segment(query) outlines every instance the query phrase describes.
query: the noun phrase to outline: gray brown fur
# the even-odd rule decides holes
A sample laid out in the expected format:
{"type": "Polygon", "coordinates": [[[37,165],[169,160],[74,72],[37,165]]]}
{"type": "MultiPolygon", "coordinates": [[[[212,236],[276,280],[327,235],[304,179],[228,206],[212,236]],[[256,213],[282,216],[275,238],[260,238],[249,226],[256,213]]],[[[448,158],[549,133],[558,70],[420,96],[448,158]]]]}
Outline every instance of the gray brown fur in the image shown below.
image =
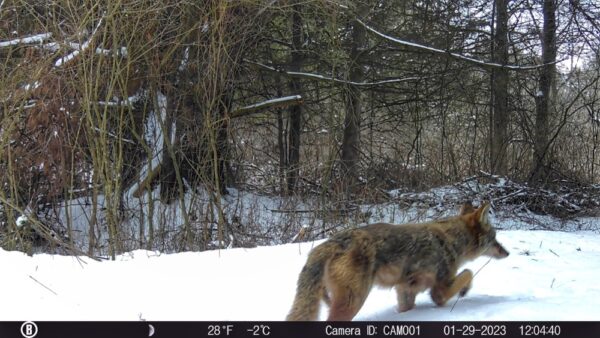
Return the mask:
{"type": "Polygon", "coordinates": [[[440,307],[457,293],[464,295],[470,288],[473,275],[467,268],[457,275],[458,270],[462,264],[483,255],[499,258],[508,257],[508,252],[495,240],[495,231],[489,221],[488,215],[489,205],[485,204],[477,209],[466,203],[458,216],[426,223],[397,225],[380,223],[340,232],[312,250],[298,280],[297,291],[291,311],[286,320],[317,320],[321,299],[330,306],[329,320],[351,320],[361,308],[373,285],[396,288],[398,302],[398,311],[403,312],[413,308],[416,294],[429,289],[432,300],[440,307]]]}

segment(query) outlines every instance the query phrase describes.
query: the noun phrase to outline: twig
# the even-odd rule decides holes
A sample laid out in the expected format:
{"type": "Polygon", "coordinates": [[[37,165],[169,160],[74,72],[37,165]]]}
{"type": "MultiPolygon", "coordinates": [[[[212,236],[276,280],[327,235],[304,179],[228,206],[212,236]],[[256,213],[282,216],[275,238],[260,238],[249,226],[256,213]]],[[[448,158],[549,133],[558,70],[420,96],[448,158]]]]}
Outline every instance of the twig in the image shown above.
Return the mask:
{"type": "Polygon", "coordinates": [[[551,249],[549,249],[549,251],[558,257],[561,257],[551,249]]]}
{"type": "Polygon", "coordinates": [[[42,283],[40,282],[32,276],[30,274],[29,276],[30,278],[37,283],[46,289],[51,292],[55,295],[59,295],[57,293],[42,283]]]}
{"type": "Polygon", "coordinates": [[[492,260],[491,256],[486,263],[482,266],[479,269],[474,275],[473,278],[492,260]]]}

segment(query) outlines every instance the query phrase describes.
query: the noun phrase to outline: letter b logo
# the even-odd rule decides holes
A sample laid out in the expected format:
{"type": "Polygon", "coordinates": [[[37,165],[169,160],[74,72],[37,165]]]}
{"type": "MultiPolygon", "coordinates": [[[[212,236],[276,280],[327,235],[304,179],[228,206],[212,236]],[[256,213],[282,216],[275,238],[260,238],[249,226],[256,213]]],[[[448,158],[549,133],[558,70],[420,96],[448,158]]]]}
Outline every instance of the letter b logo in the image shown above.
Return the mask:
{"type": "Polygon", "coordinates": [[[20,330],[21,334],[24,338],[32,338],[36,336],[38,332],[38,330],[37,325],[33,322],[24,322],[21,326],[20,330]]]}

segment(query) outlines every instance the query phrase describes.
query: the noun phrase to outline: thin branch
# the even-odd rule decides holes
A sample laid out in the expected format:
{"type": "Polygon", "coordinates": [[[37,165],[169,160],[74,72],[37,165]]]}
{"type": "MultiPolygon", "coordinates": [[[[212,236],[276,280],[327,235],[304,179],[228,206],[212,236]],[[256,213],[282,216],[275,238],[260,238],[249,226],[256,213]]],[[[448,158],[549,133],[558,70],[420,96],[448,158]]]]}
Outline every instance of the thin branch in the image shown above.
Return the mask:
{"type": "Polygon", "coordinates": [[[581,13],[584,17],[596,30],[596,31],[600,32],[600,27],[594,18],[587,13],[582,7],[579,0],[570,0],[570,3],[574,9],[581,13]]]}
{"type": "Polygon", "coordinates": [[[30,278],[37,283],[55,295],[59,295],[57,293],[42,283],[40,282],[32,276],[30,274],[29,276],[30,278]]]}
{"type": "MultiPolygon", "coordinates": [[[[516,71],[533,70],[546,66],[546,64],[530,66],[506,65],[496,63],[492,63],[473,58],[456,53],[419,44],[395,38],[382,33],[372,28],[359,19],[357,17],[355,20],[369,31],[388,41],[405,46],[425,51],[434,54],[448,56],[486,68],[503,68],[516,71]]],[[[557,63],[563,60],[552,62],[557,63]]]]}
{"type": "Polygon", "coordinates": [[[269,3],[267,5],[266,3],[264,7],[259,10],[255,16],[256,17],[260,16],[264,11],[272,7],[277,1],[278,0],[273,0],[269,3]]]}
{"type": "Polygon", "coordinates": [[[259,66],[264,69],[275,72],[281,73],[292,77],[296,77],[307,78],[316,80],[327,81],[343,84],[358,86],[364,86],[366,87],[383,85],[386,84],[397,83],[420,80],[423,78],[421,77],[417,77],[401,78],[391,79],[374,82],[356,82],[350,81],[329,77],[323,75],[310,73],[301,72],[287,71],[257,62],[248,60],[243,60],[245,62],[259,66]]]}
{"type": "Polygon", "coordinates": [[[351,9],[346,5],[344,5],[340,3],[330,0],[325,0],[328,2],[334,5],[342,8],[346,10],[347,10],[351,9]]]}
{"type": "Polygon", "coordinates": [[[273,99],[240,108],[234,111],[229,114],[230,118],[235,118],[248,115],[253,114],[265,109],[277,107],[293,105],[302,104],[304,99],[299,95],[290,96],[273,99]]]}

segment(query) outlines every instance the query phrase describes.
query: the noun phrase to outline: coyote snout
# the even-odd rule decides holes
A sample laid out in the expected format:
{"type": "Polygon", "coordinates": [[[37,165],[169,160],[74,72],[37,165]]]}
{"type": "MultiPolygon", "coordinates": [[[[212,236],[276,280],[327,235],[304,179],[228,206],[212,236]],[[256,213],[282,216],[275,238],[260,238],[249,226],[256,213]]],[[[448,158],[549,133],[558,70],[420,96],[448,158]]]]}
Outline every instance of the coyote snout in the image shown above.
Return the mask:
{"type": "Polygon", "coordinates": [[[499,259],[507,257],[509,253],[496,239],[496,234],[488,218],[489,205],[485,204],[476,209],[469,203],[463,205],[458,216],[420,224],[395,225],[380,223],[340,232],[312,250],[298,280],[297,292],[287,320],[317,320],[321,300],[325,300],[330,307],[329,320],[350,320],[358,313],[374,284],[396,288],[399,312],[410,310],[414,307],[416,294],[429,289],[432,300],[440,307],[456,294],[465,295],[470,288],[474,273],[467,269],[458,273],[461,264],[483,255],[499,259]]]}
{"type": "Polygon", "coordinates": [[[506,258],[509,254],[509,253],[498,241],[494,239],[494,241],[490,247],[484,252],[484,255],[492,257],[498,259],[506,258]]]}

